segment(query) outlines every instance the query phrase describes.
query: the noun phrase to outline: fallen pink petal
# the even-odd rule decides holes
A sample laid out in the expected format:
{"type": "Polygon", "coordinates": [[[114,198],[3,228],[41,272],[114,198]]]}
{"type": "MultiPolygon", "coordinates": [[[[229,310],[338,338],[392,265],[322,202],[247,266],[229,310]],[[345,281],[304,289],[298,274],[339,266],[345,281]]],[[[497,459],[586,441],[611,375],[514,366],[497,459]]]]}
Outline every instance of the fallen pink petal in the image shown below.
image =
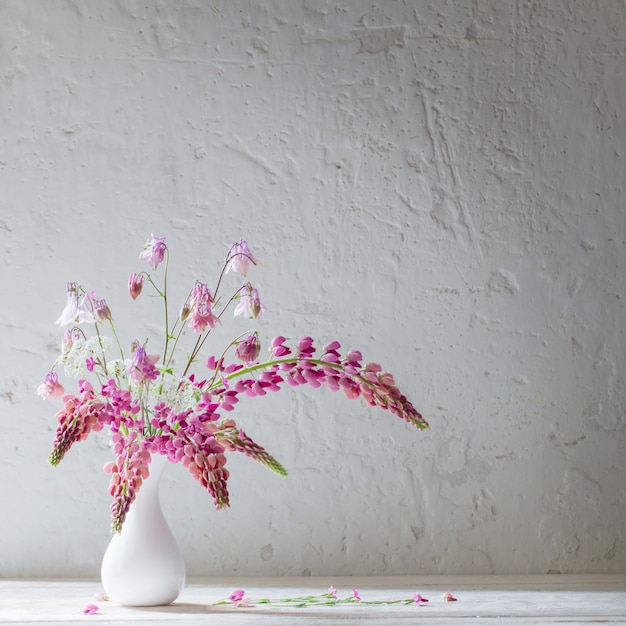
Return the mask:
{"type": "Polygon", "coordinates": [[[457,601],[457,598],[453,596],[450,592],[447,592],[442,595],[442,598],[444,602],[453,602],[457,601]]]}
{"type": "Polygon", "coordinates": [[[240,602],[243,598],[245,594],[245,590],[241,589],[235,589],[229,596],[229,600],[236,603],[240,602]]]}
{"type": "Polygon", "coordinates": [[[99,611],[99,607],[97,605],[93,604],[89,604],[83,609],[83,613],[86,615],[90,615],[95,614],[99,611]]]}

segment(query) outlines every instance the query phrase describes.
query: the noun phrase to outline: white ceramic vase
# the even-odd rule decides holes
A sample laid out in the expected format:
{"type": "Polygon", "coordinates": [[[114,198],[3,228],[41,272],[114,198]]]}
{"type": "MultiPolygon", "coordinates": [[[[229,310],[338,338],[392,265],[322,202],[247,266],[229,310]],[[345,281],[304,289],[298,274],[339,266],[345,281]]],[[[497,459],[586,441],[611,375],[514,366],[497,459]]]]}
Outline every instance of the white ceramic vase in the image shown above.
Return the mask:
{"type": "Polygon", "coordinates": [[[154,453],[150,466],[150,474],[144,482],[129,510],[121,532],[114,535],[104,555],[101,568],[101,578],[105,593],[115,603],[126,606],[160,606],[172,603],[179,595],[185,583],[185,564],[179,548],[162,512],[159,497],[159,486],[162,473],[169,460],[164,456],[154,453]]]}

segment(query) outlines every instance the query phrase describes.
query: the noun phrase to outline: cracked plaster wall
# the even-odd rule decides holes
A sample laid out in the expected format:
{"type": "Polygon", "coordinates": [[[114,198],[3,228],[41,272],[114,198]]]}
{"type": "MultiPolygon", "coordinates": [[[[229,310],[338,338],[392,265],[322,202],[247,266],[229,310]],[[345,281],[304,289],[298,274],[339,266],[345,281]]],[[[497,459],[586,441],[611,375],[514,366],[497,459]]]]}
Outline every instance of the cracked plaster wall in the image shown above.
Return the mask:
{"type": "MultiPolygon", "coordinates": [[[[213,276],[227,243],[245,236],[264,263],[253,276],[270,310],[260,328],[264,340],[276,334],[338,339],[388,368],[431,423],[431,431],[422,434],[394,418],[324,391],[290,390],[240,406],[241,425],[286,464],[291,476],[283,481],[243,458],[230,461],[232,509],[220,513],[181,468],[170,467],[164,479],[162,501],[192,575],[626,572],[625,351],[624,317],[626,224],[624,199],[626,6],[623,0],[415,0],[297,0],[44,1],[4,0],[0,5],[0,234],[4,260],[1,272],[0,360],[0,576],[95,576],[108,539],[107,442],[103,435],[75,447],[57,470],[47,465],[56,408],[35,397],[35,390],[57,354],[59,334],[52,325],[64,303],[65,282],[75,280],[106,297],[127,340],[144,319],[145,302],[131,303],[125,294],[127,274],[140,269],[137,254],[150,232],[169,238],[173,293],[180,296],[194,278],[213,276]]],[[[228,322],[216,339],[215,351],[248,324],[228,322]]]]}

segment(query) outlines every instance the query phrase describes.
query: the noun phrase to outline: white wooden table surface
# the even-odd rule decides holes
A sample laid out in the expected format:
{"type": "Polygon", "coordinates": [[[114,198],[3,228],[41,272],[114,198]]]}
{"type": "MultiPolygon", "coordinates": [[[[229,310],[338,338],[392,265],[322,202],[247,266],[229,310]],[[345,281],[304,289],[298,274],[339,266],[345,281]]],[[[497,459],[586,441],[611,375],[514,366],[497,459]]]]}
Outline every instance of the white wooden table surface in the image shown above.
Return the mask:
{"type": "Polygon", "coordinates": [[[94,598],[101,589],[99,581],[79,580],[0,580],[0,624],[73,624],[77,623],[122,624],[136,622],[144,624],[200,624],[232,626],[245,625],[279,626],[296,625],[308,626],[331,625],[353,626],[366,623],[384,626],[425,625],[497,625],[518,626],[536,624],[626,624],[626,575],[465,576],[366,577],[190,579],[179,599],[168,607],[128,608],[94,598]],[[301,608],[280,604],[255,604],[254,600],[267,597],[277,600],[300,595],[319,595],[327,592],[329,585],[336,586],[340,599],[351,595],[356,587],[363,602],[301,608]],[[248,608],[214,604],[240,587],[253,602],[248,608]],[[380,600],[386,601],[408,598],[417,592],[430,601],[423,605],[367,605],[365,601],[380,600]],[[89,604],[99,605],[98,613],[86,616],[82,610],[89,604]],[[441,596],[447,591],[457,598],[457,602],[445,602],[441,596]]]}

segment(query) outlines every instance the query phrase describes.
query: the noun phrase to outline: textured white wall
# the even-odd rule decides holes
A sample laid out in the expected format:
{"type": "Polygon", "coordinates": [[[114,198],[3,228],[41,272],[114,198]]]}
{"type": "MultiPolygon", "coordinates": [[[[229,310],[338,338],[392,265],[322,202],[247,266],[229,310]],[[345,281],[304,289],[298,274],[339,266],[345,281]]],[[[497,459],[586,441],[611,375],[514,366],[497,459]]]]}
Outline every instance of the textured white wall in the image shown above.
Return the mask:
{"type": "MultiPolygon", "coordinates": [[[[624,317],[626,220],[624,215],[626,11],[624,0],[453,0],[304,0],[52,1],[3,0],[0,4],[0,231],[4,259],[1,276],[0,361],[0,576],[96,575],[109,534],[106,436],[76,446],[57,470],[47,465],[57,409],[34,394],[57,353],[59,336],[52,324],[64,306],[66,281],[76,280],[107,298],[120,327],[131,336],[142,322],[125,293],[127,274],[140,268],[137,254],[150,233],[167,236],[180,295],[194,278],[211,278],[229,242],[245,236],[265,263],[253,276],[270,311],[260,329],[265,339],[277,333],[338,339],[388,368],[433,425],[422,434],[398,420],[327,392],[291,389],[241,406],[240,423],[283,461],[292,474],[284,481],[244,458],[231,460],[233,507],[222,513],[181,468],[170,466],[163,485],[163,506],[184,551],[190,575],[549,572],[617,572],[626,570],[625,351],[624,317]]],[[[240,322],[223,328],[231,333],[248,328],[240,322]]]]}

